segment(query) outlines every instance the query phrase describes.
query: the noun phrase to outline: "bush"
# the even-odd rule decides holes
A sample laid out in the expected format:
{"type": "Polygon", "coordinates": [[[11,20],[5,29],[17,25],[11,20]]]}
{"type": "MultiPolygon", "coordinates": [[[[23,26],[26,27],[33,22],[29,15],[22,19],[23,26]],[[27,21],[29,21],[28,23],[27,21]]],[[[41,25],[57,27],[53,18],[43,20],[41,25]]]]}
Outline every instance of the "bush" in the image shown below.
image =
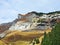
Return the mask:
{"type": "Polygon", "coordinates": [[[40,42],[38,38],[34,39],[34,40],[36,43],[37,44],[41,43],[40,42]]]}

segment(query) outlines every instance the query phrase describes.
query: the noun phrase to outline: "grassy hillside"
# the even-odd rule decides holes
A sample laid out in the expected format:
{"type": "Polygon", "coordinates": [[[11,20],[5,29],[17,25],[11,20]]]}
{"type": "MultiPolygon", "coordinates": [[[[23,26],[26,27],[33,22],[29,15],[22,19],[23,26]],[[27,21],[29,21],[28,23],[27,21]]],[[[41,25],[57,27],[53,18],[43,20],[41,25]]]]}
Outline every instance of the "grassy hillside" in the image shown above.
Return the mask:
{"type": "Polygon", "coordinates": [[[17,31],[13,31],[13,32],[7,34],[4,38],[0,40],[2,43],[1,44],[3,45],[4,42],[4,45],[6,44],[9,45],[29,45],[30,41],[36,38],[40,38],[43,34],[43,32],[38,31],[26,32],[17,31]]]}
{"type": "MultiPolygon", "coordinates": [[[[40,40],[41,42],[45,31],[46,33],[51,32],[51,30],[47,30],[43,31],[35,30],[29,32],[23,31],[22,32],[20,31],[14,30],[16,31],[10,31],[12,32],[8,31],[6,32],[8,32],[6,36],[0,40],[0,44],[3,45],[31,45],[31,43],[29,43],[37,38],[39,38],[39,42],[40,40]]],[[[40,44],[41,43],[38,44],[38,45],[40,44]]],[[[36,45],[37,45],[37,44],[36,44],[36,45]]]]}

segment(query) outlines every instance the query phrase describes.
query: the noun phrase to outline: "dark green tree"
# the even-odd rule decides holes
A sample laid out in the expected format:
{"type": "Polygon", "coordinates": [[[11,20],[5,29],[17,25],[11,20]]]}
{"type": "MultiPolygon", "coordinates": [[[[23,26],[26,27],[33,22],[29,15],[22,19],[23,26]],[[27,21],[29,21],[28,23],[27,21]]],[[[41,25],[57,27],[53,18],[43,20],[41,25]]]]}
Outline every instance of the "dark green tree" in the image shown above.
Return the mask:
{"type": "Polygon", "coordinates": [[[55,25],[55,29],[54,27],[50,33],[47,33],[49,34],[44,33],[44,37],[42,41],[41,45],[60,45],[60,23],[59,23],[55,25]]]}

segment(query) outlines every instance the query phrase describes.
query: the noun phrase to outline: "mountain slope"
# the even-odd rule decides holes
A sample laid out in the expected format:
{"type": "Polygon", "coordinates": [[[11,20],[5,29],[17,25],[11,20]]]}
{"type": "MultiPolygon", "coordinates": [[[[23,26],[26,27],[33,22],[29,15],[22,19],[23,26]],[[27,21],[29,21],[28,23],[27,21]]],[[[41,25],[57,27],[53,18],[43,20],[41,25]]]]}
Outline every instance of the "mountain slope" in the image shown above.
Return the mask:
{"type": "Polygon", "coordinates": [[[12,22],[8,23],[5,23],[0,25],[0,33],[1,33],[9,29],[12,24],[12,22]]]}

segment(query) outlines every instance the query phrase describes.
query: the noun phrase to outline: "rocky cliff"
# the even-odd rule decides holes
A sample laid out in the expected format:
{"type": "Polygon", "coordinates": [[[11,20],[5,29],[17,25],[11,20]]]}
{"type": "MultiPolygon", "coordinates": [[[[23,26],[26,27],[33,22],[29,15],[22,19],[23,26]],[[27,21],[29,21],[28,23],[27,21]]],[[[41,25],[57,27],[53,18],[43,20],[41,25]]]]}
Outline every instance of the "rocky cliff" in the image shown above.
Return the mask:
{"type": "MultiPolygon", "coordinates": [[[[28,28],[30,28],[34,25],[36,24],[33,24],[33,20],[35,19],[34,23],[37,19],[38,20],[41,18],[47,19],[45,18],[48,17],[50,19],[60,18],[60,11],[53,12],[47,13],[41,13],[33,11],[31,12],[30,12],[26,14],[23,15],[21,14],[18,15],[18,19],[15,19],[13,22],[1,24],[0,27],[0,33],[6,31],[4,30],[9,30],[7,29],[12,30],[28,30],[28,28]],[[44,15],[45,15],[45,16],[44,17],[44,15]]],[[[58,22],[58,21],[57,20],[57,22],[58,22]]]]}

